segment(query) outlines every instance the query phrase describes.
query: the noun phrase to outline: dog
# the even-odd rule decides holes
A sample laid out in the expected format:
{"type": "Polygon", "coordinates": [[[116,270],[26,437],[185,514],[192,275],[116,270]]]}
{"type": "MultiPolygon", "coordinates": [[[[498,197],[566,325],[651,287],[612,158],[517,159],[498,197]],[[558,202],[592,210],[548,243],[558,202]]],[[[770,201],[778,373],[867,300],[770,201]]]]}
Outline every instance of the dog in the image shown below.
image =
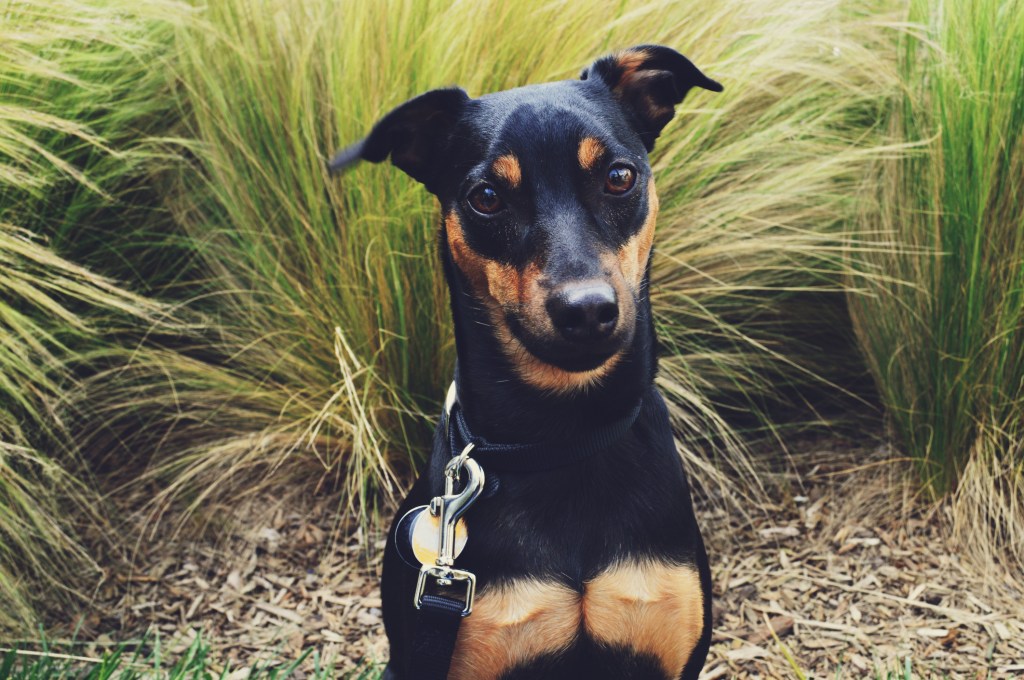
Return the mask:
{"type": "Polygon", "coordinates": [[[329,164],[335,173],[358,161],[391,162],[427,188],[440,202],[439,252],[449,288],[457,354],[455,379],[427,466],[398,510],[385,553],[382,576],[383,617],[391,651],[385,679],[696,679],[705,661],[711,636],[711,584],[707,558],[665,405],[654,384],[657,348],[648,289],[658,199],[648,155],[677,106],[694,86],[719,93],[723,88],[673,48],[641,44],[597,60],[575,80],[533,85],[472,98],[459,88],[435,89],[404,103],[380,119],[366,138],[337,154],[329,164]]]}

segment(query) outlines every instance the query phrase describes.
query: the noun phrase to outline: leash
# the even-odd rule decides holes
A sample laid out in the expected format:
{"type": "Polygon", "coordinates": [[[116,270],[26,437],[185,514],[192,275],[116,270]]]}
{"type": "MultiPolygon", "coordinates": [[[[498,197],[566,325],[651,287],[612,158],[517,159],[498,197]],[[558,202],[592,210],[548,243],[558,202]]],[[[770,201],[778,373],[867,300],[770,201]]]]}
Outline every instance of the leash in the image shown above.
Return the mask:
{"type": "Polygon", "coordinates": [[[501,472],[541,472],[580,463],[613,445],[634,425],[641,411],[642,400],[625,416],[578,438],[526,444],[493,443],[472,434],[459,401],[454,380],[448,389],[441,421],[452,457],[444,469],[445,487],[443,494],[433,498],[428,506],[415,507],[399,520],[395,533],[396,546],[404,561],[419,569],[413,604],[418,612],[412,647],[411,680],[446,680],[457,640],[461,620],[471,614],[476,590],[475,574],[454,567],[454,561],[464,546],[467,538],[462,516],[484,491],[485,480],[484,467],[501,472]],[[460,491],[455,490],[464,470],[467,478],[460,491]]]}

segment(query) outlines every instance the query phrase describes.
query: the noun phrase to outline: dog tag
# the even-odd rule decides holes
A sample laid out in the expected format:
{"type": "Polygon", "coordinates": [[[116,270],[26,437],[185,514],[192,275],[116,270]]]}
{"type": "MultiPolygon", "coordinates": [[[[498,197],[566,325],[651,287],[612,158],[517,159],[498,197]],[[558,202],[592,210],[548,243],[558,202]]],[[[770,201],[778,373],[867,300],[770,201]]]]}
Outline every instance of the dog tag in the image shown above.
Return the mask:
{"type": "MultiPolygon", "coordinates": [[[[407,512],[398,523],[395,534],[396,546],[399,554],[406,563],[417,569],[423,566],[434,566],[438,557],[440,518],[431,515],[427,506],[418,506],[407,512]]],[[[453,558],[459,556],[467,544],[468,534],[464,519],[459,519],[455,526],[455,542],[453,558]]]]}

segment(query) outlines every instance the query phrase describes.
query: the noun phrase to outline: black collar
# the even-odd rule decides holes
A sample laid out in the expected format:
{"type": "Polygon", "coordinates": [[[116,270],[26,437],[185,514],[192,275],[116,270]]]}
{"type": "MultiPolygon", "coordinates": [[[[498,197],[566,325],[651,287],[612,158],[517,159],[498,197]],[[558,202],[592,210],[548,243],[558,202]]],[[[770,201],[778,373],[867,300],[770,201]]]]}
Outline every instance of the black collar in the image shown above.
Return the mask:
{"type": "Polygon", "coordinates": [[[641,411],[643,400],[639,400],[634,408],[622,418],[612,421],[581,436],[565,440],[551,440],[535,443],[494,443],[473,434],[466,420],[464,412],[459,403],[453,381],[442,415],[442,425],[447,431],[447,436],[451,456],[459,455],[469,443],[474,445],[469,455],[475,459],[487,470],[513,472],[536,472],[549,470],[580,463],[609,448],[623,437],[635,423],[641,411]]]}

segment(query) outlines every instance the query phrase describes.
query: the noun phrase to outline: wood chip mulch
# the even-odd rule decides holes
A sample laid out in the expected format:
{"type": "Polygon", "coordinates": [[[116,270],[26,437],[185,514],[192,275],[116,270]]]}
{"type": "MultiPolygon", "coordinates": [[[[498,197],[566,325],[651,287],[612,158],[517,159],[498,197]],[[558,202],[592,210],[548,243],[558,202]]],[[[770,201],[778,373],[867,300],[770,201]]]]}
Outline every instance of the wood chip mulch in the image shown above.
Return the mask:
{"type": "Polygon", "coordinates": [[[809,678],[871,678],[901,671],[909,657],[914,678],[1003,678],[1024,676],[1024,579],[1004,568],[982,570],[943,537],[943,508],[892,496],[901,483],[898,465],[875,462],[887,458],[888,451],[839,450],[832,440],[828,449],[808,451],[800,468],[812,471],[802,477],[803,490],[782,504],[762,510],[750,524],[729,535],[715,535],[715,527],[728,522],[728,512],[708,509],[703,522],[712,558],[716,621],[712,649],[702,678],[796,678],[787,653],[809,678]]]}
{"type": "MultiPolygon", "coordinates": [[[[702,678],[796,678],[787,654],[807,677],[864,678],[900,669],[909,656],[915,678],[1024,678],[1024,579],[1003,569],[981,570],[943,538],[944,509],[893,496],[895,464],[882,463],[888,453],[824,441],[799,454],[802,475],[784,475],[785,502],[749,509],[750,520],[711,502],[700,506],[701,522],[711,557],[715,592],[713,645],[702,678]]],[[[387,660],[377,583],[383,537],[351,527],[339,527],[337,498],[266,499],[233,510],[234,520],[216,539],[163,538],[140,546],[132,566],[113,571],[77,638],[94,640],[89,651],[100,652],[105,644],[159,634],[164,651],[181,651],[200,633],[236,671],[231,677],[241,679],[256,660],[284,663],[312,646],[321,660],[333,660],[341,671],[387,660]]]]}
{"type": "Polygon", "coordinates": [[[98,654],[104,645],[131,639],[150,641],[159,635],[161,647],[172,657],[190,647],[198,634],[213,647],[214,666],[225,663],[238,670],[228,676],[233,680],[246,677],[252,665],[283,665],[312,647],[318,658],[308,657],[305,666],[333,664],[340,674],[388,658],[378,586],[383,535],[367,536],[360,527],[337,526],[337,499],[300,500],[292,496],[284,499],[264,498],[236,509],[226,531],[210,539],[166,538],[140,546],[132,562],[113,575],[101,589],[98,605],[77,637],[87,639],[90,631],[104,632],[89,651],[98,654]]]}

